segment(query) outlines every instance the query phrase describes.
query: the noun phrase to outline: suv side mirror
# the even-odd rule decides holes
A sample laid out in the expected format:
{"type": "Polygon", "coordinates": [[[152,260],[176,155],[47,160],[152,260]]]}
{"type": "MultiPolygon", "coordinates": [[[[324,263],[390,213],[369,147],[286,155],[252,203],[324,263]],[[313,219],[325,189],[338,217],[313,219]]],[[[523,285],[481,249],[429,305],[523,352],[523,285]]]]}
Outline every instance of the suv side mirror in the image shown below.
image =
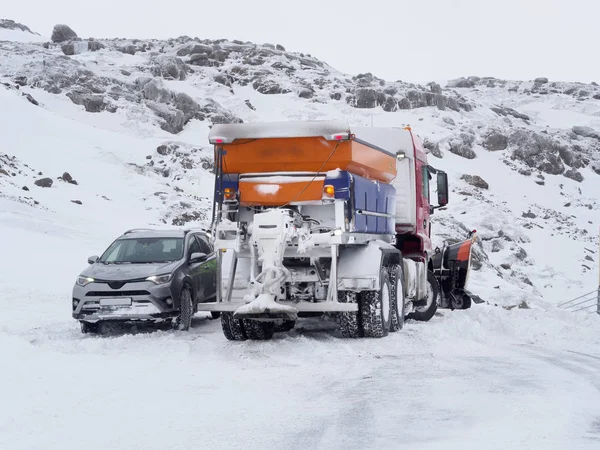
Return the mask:
{"type": "Polygon", "coordinates": [[[445,207],[448,203],[448,193],[449,193],[447,173],[438,170],[437,175],[437,189],[438,203],[439,207],[445,207]]]}
{"type": "Polygon", "coordinates": [[[191,263],[195,263],[200,262],[206,259],[207,258],[207,254],[205,253],[198,252],[196,253],[192,253],[189,258],[189,262],[191,263]]]}
{"type": "Polygon", "coordinates": [[[88,257],[88,264],[93,264],[99,261],[99,256],[94,256],[96,255],[88,257]]]}

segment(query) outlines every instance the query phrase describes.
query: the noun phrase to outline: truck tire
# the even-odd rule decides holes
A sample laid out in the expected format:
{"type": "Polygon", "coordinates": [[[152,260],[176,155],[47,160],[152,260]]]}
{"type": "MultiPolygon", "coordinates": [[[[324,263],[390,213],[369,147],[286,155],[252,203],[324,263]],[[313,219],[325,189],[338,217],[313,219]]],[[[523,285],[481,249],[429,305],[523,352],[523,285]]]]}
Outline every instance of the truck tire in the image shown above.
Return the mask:
{"type": "Polygon", "coordinates": [[[247,337],[251,340],[270,340],[273,336],[275,330],[275,326],[274,322],[270,321],[263,321],[248,319],[242,319],[244,329],[247,337]]]}
{"type": "Polygon", "coordinates": [[[295,327],[296,321],[292,320],[285,320],[280,324],[278,324],[274,325],[274,331],[277,332],[287,332],[291,330],[295,327]]]}
{"type": "Polygon", "coordinates": [[[218,319],[220,316],[222,314],[218,311],[211,311],[211,319],[218,319]]]}
{"type": "Polygon", "coordinates": [[[386,270],[382,268],[380,276],[380,289],[376,291],[364,291],[359,295],[360,320],[363,331],[365,337],[380,338],[387,336],[390,329],[391,317],[391,294],[392,292],[388,274],[386,270]]]}
{"type": "Polygon", "coordinates": [[[229,312],[223,312],[221,315],[221,323],[224,335],[228,340],[235,341],[245,341],[247,338],[241,319],[233,319],[233,313],[229,312]]]}
{"type": "Polygon", "coordinates": [[[179,302],[180,304],[179,308],[179,312],[175,320],[175,325],[176,329],[182,331],[186,331],[190,328],[195,309],[193,299],[192,292],[189,286],[184,286],[180,294],[179,302]]]}
{"type": "Polygon", "coordinates": [[[412,319],[418,321],[429,321],[434,315],[437,310],[439,293],[439,285],[432,271],[427,271],[427,301],[425,306],[421,306],[415,307],[414,311],[407,316],[408,319],[412,319]]]}
{"type": "Polygon", "coordinates": [[[400,264],[393,264],[388,269],[389,277],[391,288],[391,316],[390,331],[393,332],[399,331],[403,328],[405,320],[405,304],[404,281],[402,265],[400,264]]]}
{"type": "Polygon", "coordinates": [[[459,292],[455,292],[453,296],[451,296],[450,305],[451,309],[465,310],[470,308],[472,303],[470,296],[462,291],[457,291],[459,292]]]}
{"type": "MultiPolygon", "coordinates": [[[[340,320],[340,329],[343,338],[359,338],[364,336],[360,321],[360,310],[350,312],[341,312],[339,316],[340,320]]],[[[357,294],[355,292],[347,291],[338,291],[338,302],[343,303],[356,303],[357,294]]]]}

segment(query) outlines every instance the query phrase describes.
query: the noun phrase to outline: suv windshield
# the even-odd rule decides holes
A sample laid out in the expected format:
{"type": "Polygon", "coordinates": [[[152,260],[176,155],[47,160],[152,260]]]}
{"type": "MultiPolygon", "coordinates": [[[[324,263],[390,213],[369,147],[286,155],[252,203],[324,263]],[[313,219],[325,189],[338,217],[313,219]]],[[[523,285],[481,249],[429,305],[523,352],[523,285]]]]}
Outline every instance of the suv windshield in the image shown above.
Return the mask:
{"type": "Polygon", "coordinates": [[[133,239],[120,239],[114,242],[104,253],[100,258],[100,262],[105,263],[161,263],[178,260],[183,257],[183,238],[135,238],[133,239]]]}

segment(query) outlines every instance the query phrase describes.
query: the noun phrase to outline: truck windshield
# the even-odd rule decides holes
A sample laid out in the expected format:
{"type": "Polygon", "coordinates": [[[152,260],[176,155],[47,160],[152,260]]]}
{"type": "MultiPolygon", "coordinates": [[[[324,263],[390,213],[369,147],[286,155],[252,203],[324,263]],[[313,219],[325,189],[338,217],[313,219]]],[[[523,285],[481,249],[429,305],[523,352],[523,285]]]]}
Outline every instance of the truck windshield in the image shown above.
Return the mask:
{"type": "Polygon", "coordinates": [[[114,242],[104,253],[100,258],[100,262],[108,264],[113,263],[117,264],[122,263],[162,263],[179,260],[183,257],[183,238],[134,238],[132,239],[120,239],[114,242]]]}

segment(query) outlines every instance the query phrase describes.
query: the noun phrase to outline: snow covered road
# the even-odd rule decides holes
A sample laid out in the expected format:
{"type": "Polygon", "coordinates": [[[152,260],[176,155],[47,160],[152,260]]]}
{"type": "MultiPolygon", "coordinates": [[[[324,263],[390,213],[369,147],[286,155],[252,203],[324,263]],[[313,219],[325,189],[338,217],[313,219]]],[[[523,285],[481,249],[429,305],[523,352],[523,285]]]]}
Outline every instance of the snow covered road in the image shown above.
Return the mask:
{"type": "Polygon", "coordinates": [[[487,448],[597,449],[600,445],[600,351],[589,353],[565,346],[555,340],[539,345],[532,333],[511,337],[498,335],[497,320],[513,321],[520,325],[540,319],[540,313],[479,306],[468,312],[444,312],[428,324],[409,323],[402,332],[381,340],[342,341],[328,323],[311,322],[288,335],[280,335],[271,342],[228,343],[221,334],[219,322],[199,316],[189,334],[166,331],[119,333],[103,338],[81,335],[76,323],[50,312],[59,309],[57,301],[45,297],[38,311],[52,320],[46,323],[33,316],[29,327],[16,309],[11,322],[6,315],[0,321],[0,340],[3,368],[0,372],[0,434],[3,448],[14,450],[38,448],[135,449],[245,448],[333,449],[358,448],[456,449],[487,448]],[[487,336],[473,332],[480,326],[488,329],[487,336]]]}

